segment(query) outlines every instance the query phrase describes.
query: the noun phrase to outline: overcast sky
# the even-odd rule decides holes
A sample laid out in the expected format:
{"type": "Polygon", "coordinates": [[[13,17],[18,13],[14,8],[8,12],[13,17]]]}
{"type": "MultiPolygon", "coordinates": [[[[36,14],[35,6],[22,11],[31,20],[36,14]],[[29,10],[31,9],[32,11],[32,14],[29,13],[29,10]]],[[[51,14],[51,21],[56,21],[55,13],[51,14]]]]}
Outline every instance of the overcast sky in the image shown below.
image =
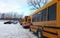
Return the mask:
{"type": "Polygon", "coordinates": [[[32,7],[28,7],[27,0],[0,0],[0,13],[6,13],[11,12],[15,12],[19,14],[29,15],[31,12],[31,10],[28,10],[32,7]]]}
{"type": "Polygon", "coordinates": [[[29,8],[27,6],[27,1],[25,0],[0,0],[0,13],[4,13],[11,12],[16,12],[20,14],[24,13],[27,9],[27,12],[30,12],[28,10],[29,8]]]}

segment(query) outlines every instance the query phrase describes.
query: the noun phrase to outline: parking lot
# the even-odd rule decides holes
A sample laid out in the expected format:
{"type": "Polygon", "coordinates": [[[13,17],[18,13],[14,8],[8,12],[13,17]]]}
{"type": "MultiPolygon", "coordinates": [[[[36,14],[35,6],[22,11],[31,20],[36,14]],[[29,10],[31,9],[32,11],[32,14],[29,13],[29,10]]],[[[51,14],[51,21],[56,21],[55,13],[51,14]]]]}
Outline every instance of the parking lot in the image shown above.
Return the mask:
{"type": "Polygon", "coordinates": [[[29,29],[25,29],[21,26],[23,25],[18,24],[20,23],[14,24],[5,24],[3,23],[7,21],[0,21],[0,38],[37,38],[37,36],[35,36],[31,31],[30,33],[29,29]]]}

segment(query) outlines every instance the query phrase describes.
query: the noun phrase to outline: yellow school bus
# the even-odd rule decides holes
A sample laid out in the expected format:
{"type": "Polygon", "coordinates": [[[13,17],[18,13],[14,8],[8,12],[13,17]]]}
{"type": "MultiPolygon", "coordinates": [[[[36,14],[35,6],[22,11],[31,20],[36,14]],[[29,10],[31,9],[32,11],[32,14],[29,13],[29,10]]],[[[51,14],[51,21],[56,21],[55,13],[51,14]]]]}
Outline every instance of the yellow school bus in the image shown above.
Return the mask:
{"type": "Polygon", "coordinates": [[[31,13],[32,21],[32,25],[30,27],[30,31],[31,31],[37,34],[38,38],[60,38],[60,0],[52,0],[52,1],[40,8],[34,12],[33,13],[32,15],[31,13]]]}
{"type": "Polygon", "coordinates": [[[26,16],[24,17],[23,26],[25,28],[29,28],[30,26],[31,25],[27,25],[31,23],[31,16],[26,16]]]}

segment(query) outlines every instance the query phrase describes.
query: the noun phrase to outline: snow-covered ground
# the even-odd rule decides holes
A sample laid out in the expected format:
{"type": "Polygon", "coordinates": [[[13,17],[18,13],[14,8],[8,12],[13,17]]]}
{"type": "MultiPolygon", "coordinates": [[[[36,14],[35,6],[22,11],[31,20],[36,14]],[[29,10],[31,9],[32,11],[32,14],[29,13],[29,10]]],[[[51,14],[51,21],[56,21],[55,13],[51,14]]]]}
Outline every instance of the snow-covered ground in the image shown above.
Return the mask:
{"type": "Polygon", "coordinates": [[[4,24],[5,21],[1,21],[0,19],[0,38],[37,38],[33,33],[28,30],[30,29],[24,29],[19,23],[17,24],[4,24]]]}

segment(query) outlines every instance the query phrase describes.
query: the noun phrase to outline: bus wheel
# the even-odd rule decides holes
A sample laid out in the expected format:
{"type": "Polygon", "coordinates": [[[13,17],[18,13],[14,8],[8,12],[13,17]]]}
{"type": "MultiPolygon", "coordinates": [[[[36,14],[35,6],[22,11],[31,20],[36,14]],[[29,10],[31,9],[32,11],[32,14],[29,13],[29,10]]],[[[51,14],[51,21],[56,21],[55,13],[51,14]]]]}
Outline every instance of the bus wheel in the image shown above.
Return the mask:
{"type": "Polygon", "coordinates": [[[38,32],[37,36],[39,37],[37,38],[41,38],[41,32],[38,32]]]}
{"type": "Polygon", "coordinates": [[[37,33],[38,38],[43,38],[42,31],[40,30],[38,30],[37,33]]]}

